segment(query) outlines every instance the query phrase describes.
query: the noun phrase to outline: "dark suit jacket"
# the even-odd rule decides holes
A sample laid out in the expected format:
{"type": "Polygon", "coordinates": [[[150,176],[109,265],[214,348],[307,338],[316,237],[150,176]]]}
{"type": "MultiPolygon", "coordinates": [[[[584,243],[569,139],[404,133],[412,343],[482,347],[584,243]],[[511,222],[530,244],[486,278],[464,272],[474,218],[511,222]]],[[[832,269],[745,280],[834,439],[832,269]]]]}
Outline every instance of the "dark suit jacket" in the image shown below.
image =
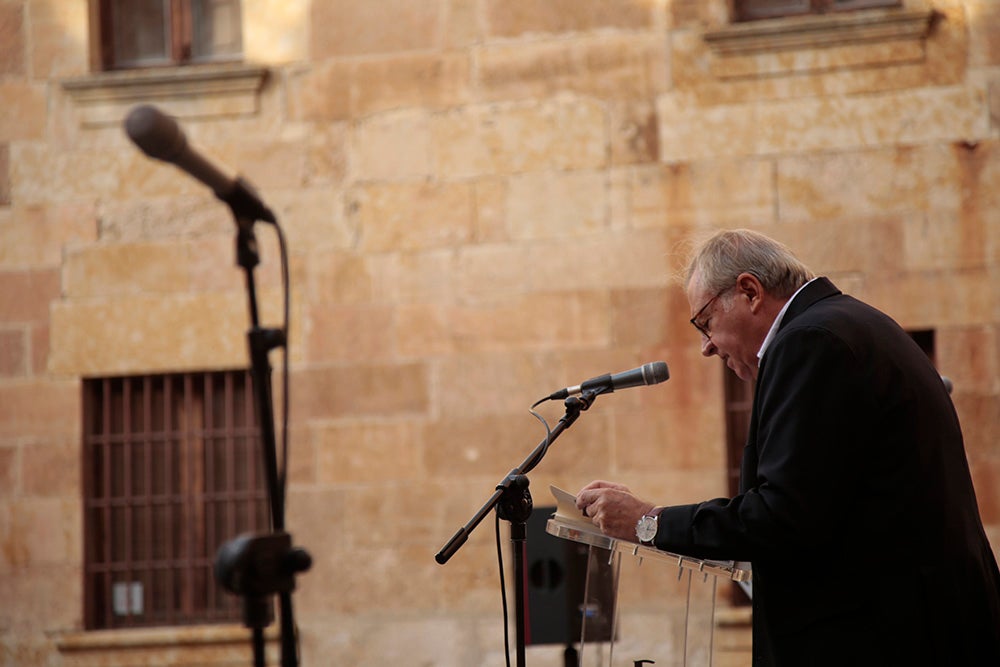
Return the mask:
{"type": "Polygon", "coordinates": [[[754,665],[779,667],[844,666],[912,667],[923,666],[997,667],[1000,663],[1000,574],[982,526],[956,413],[939,374],[911,338],[886,315],[840,292],[830,281],[821,277],[796,295],[760,364],[738,497],[664,509],[655,543],[661,549],[704,558],[752,561],[753,570],[754,665]]]}

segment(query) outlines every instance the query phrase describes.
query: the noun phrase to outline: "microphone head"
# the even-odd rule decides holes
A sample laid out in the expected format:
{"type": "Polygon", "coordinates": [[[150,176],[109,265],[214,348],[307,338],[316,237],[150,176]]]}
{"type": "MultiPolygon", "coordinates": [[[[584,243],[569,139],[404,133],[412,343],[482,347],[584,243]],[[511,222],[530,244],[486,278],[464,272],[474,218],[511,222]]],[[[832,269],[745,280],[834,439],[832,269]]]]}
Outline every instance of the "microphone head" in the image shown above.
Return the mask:
{"type": "Polygon", "coordinates": [[[647,363],[642,367],[643,377],[647,385],[657,384],[665,381],[669,379],[669,372],[667,364],[662,361],[647,363]]]}
{"type": "Polygon", "coordinates": [[[142,105],[131,110],[125,121],[125,128],[128,135],[132,140],[147,156],[161,160],[171,162],[184,151],[187,145],[186,138],[177,121],[151,105],[142,105]]]}

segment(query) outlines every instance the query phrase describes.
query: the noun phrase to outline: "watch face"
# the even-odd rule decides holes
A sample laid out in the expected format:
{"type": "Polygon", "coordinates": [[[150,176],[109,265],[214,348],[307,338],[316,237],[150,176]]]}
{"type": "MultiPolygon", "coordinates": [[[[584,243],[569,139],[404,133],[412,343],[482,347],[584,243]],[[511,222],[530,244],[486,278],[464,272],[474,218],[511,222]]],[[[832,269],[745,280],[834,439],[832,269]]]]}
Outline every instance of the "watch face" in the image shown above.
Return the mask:
{"type": "Polygon", "coordinates": [[[640,542],[649,542],[656,536],[657,522],[657,517],[643,516],[639,521],[636,528],[637,539],[638,538],[640,542]]]}

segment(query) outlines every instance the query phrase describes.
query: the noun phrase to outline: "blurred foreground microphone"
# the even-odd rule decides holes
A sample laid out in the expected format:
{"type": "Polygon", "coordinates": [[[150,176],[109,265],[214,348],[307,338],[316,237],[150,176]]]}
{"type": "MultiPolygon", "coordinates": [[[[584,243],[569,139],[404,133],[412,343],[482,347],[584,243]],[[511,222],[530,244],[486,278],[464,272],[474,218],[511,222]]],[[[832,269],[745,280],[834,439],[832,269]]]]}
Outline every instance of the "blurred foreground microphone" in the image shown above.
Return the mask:
{"type": "Polygon", "coordinates": [[[598,394],[611,393],[617,390],[633,387],[657,384],[667,380],[669,376],[667,363],[660,361],[645,364],[638,368],[615,374],[608,374],[589,379],[579,385],[562,389],[549,395],[547,400],[556,400],[587,391],[594,391],[598,394]]]}
{"type": "Polygon", "coordinates": [[[218,167],[191,147],[177,121],[151,105],[143,105],[133,109],[126,118],[125,127],[128,136],[147,156],[173,164],[212,189],[218,198],[229,205],[237,217],[276,223],[275,216],[262,202],[251,185],[241,177],[232,175],[218,167]]]}

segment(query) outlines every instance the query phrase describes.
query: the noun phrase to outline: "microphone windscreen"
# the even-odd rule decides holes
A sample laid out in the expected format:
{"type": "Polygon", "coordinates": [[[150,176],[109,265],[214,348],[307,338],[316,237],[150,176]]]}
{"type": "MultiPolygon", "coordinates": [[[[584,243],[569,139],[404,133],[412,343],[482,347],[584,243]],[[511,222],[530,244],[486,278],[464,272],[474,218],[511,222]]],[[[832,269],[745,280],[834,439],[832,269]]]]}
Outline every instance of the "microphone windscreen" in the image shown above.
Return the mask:
{"type": "Polygon", "coordinates": [[[172,162],[184,151],[187,145],[186,137],[177,122],[152,105],[143,105],[133,109],[128,115],[125,122],[125,128],[128,135],[137,146],[149,157],[165,161],[172,162]]]}

